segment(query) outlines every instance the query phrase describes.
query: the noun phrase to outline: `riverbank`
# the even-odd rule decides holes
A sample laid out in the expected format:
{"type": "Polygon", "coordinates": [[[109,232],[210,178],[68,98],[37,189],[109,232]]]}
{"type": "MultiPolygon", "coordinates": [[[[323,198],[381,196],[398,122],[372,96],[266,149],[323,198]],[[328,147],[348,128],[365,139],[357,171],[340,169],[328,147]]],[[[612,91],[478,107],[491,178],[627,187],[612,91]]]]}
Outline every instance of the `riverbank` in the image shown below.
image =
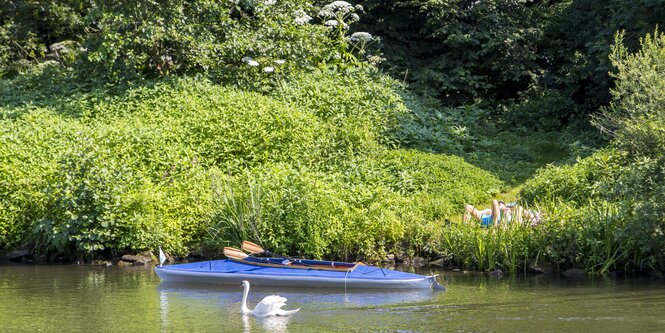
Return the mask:
{"type": "MultiPolygon", "coordinates": [[[[582,279],[595,276],[616,277],[620,276],[624,277],[647,276],[658,278],[665,278],[665,274],[657,270],[632,271],[609,270],[603,272],[589,271],[583,268],[564,268],[555,266],[551,262],[543,261],[539,263],[528,263],[528,266],[521,266],[517,269],[503,269],[498,265],[491,268],[469,270],[469,267],[451,265],[451,261],[440,257],[433,257],[429,258],[390,254],[382,260],[364,263],[385,268],[413,272],[431,269],[460,273],[479,273],[501,278],[510,276],[531,275],[559,276],[574,279],[582,279]]],[[[150,269],[159,264],[158,258],[150,251],[133,254],[125,254],[116,258],[108,258],[98,257],[92,260],[77,259],[73,260],[62,257],[50,257],[43,255],[33,255],[26,251],[19,250],[0,257],[0,265],[25,265],[29,266],[52,265],[80,265],[105,267],[140,268],[150,269]]],[[[167,255],[166,265],[219,259],[221,257],[206,257],[199,254],[191,254],[186,257],[172,257],[167,255]]]]}
{"type": "MultiPolygon", "coordinates": [[[[403,79],[391,79],[364,51],[349,44],[368,34],[347,34],[344,22],[328,21],[295,25],[290,2],[247,8],[276,15],[239,15],[224,3],[194,7],[203,17],[176,9],[172,14],[183,22],[223,13],[228,20],[249,20],[256,24],[230,24],[222,28],[244,38],[218,39],[228,35],[209,31],[208,50],[228,50],[205,54],[210,62],[202,64],[188,52],[182,53],[177,67],[173,55],[154,53],[154,38],[135,45],[118,42],[115,23],[105,26],[107,34],[78,30],[87,46],[48,44],[55,49],[72,51],[71,60],[52,54],[44,59],[4,59],[0,91],[0,252],[26,251],[35,260],[100,260],[162,247],[174,256],[185,257],[197,249],[214,254],[247,238],[283,255],[378,262],[391,255],[440,259],[444,265],[472,270],[518,272],[535,265],[551,265],[557,270],[581,269],[594,275],[618,271],[665,271],[664,164],[663,84],[665,36],[657,31],[624,43],[624,34],[617,34],[609,58],[616,71],[614,81],[607,78],[606,105],[586,104],[585,89],[575,92],[535,85],[538,75],[526,75],[520,85],[512,81],[486,101],[483,94],[497,87],[471,79],[474,93],[455,103],[443,89],[431,95],[407,89],[403,79]],[[541,223],[484,229],[477,225],[454,223],[466,204],[483,204],[523,182],[519,202],[542,213],[541,223]],[[271,27],[262,44],[276,47],[271,54],[258,54],[253,42],[240,49],[236,43],[256,31],[250,27],[271,27]],[[116,45],[133,54],[122,67],[108,67],[119,53],[94,48],[103,45],[116,45]],[[605,147],[597,150],[587,144],[592,125],[611,136],[589,141],[605,147]],[[272,37],[284,38],[284,44],[273,43],[272,37]],[[9,70],[8,63],[24,66],[9,70]],[[593,111],[593,124],[586,121],[593,111]]],[[[124,17],[124,7],[105,7],[100,3],[101,18],[124,17]]],[[[335,10],[363,11],[358,7],[338,1],[321,12],[325,17],[335,10]]],[[[172,28],[183,32],[212,27],[206,21],[195,29],[172,28]]],[[[181,39],[189,43],[201,36],[197,34],[181,39]]],[[[181,43],[165,43],[189,51],[181,43]]],[[[135,21],[124,28],[131,32],[135,21]]]]}

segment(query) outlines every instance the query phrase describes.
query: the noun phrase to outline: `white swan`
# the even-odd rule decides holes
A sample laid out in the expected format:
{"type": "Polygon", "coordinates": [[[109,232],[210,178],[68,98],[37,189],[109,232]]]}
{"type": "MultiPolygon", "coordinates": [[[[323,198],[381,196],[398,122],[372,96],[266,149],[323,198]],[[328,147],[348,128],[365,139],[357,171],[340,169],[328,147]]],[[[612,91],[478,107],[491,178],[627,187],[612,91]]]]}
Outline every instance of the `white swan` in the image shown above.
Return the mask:
{"type": "Polygon", "coordinates": [[[241,308],[241,313],[244,315],[252,315],[256,317],[279,316],[287,316],[299,311],[299,309],[291,310],[282,310],[281,307],[285,305],[287,300],[286,298],[276,295],[271,295],[266,297],[251,311],[247,306],[247,298],[251,284],[245,280],[241,285],[244,289],[241,308]]]}

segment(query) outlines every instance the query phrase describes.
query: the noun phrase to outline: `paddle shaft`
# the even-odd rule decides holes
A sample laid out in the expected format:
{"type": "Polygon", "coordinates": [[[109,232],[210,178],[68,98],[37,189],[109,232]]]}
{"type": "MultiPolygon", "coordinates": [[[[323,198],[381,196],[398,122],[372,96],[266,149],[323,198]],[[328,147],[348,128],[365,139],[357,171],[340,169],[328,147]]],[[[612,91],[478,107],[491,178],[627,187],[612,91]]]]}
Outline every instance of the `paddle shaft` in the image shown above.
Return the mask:
{"type": "Polygon", "coordinates": [[[293,258],[275,254],[269,251],[264,249],[260,246],[254,243],[247,241],[243,241],[241,248],[245,251],[249,252],[251,254],[264,254],[275,257],[279,259],[293,260],[297,263],[302,265],[309,266],[308,264],[302,263],[300,258],[293,258]]]}

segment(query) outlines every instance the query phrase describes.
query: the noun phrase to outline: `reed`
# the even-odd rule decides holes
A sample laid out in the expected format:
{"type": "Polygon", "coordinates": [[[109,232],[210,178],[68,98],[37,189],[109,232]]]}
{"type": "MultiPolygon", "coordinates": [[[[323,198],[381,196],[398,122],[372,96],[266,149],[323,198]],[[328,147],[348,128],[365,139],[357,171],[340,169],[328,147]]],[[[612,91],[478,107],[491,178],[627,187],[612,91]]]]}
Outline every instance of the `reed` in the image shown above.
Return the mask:
{"type": "Polygon", "coordinates": [[[497,227],[483,228],[476,224],[451,224],[446,226],[442,236],[440,252],[448,254],[451,264],[467,269],[480,270],[489,270],[500,269],[514,273],[527,266],[531,261],[535,261],[537,252],[532,243],[534,231],[526,225],[513,223],[497,227]]]}
{"type": "Polygon", "coordinates": [[[213,196],[213,211],[208,221],[206,243],[207,247],[213,250],[219,250],[226,246],[237,246],[246,240],[261,243],[261,239],[258,225],[262,223],[262,208],[261,204],[262,190],[261,185],[247,172],[244,178],[245,186],[234,186],[230,177],[226,177],[219,180],[219,184],[212,184],[215,188],[213,196]]]}
{"type": "Polygon", "coordinates": [[[445,226],[438,251],[448,259],[450,265],[473,270],[490,270],[499,269],[513,273],[527,270],[530,264],[547,263],[557,269],[581,268],[593,275],[602,275],[615,271],[642,267],[645,255],[634,244],[638,243],[637,236],[626,224],[628,220],[618,205],[606,201],[593,202],[580,208],[565,205],[561,201],[549,200],[533,206],[543,214],[542,222],[536,225],[525,223],[513,223],[503,224],[498,227],[483,228],[475,223],[464,224],[460,223],[445,226]]]}

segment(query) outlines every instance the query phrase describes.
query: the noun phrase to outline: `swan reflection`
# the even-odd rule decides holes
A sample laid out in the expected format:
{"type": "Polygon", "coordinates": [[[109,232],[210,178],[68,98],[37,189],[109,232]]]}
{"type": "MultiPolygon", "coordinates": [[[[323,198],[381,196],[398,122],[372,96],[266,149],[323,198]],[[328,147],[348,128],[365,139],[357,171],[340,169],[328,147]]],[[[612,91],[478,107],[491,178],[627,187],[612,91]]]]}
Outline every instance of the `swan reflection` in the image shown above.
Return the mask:
{"type": "Polygon", "coordinates": [[[256,320],[260,322],[266,332],[272,332],[279,333],[288,332],[287,327],[291,318],[290,316],[273,316],[269,317],[265,317],[256,320]]]}
{"type": "Polygon", "coordinates": [[[245,315],[239,315],[242,317],[243,331],[245,333],[252,333],[252,325],[255,323],[261,326],[263,330],[262,331],[274,333],[283,333],[288,332],[288,325],[292,317],[286,316],[274,316],[259,318],[257,318],[245,315]]]}
{"type": "Polygon", "coordinates": [[[244,328],[243,332],[246,333],[251,333],[252,329],[251,319],[250,317],[245,315],[241,315],[242,319],[243,327],[244,328]]]}

